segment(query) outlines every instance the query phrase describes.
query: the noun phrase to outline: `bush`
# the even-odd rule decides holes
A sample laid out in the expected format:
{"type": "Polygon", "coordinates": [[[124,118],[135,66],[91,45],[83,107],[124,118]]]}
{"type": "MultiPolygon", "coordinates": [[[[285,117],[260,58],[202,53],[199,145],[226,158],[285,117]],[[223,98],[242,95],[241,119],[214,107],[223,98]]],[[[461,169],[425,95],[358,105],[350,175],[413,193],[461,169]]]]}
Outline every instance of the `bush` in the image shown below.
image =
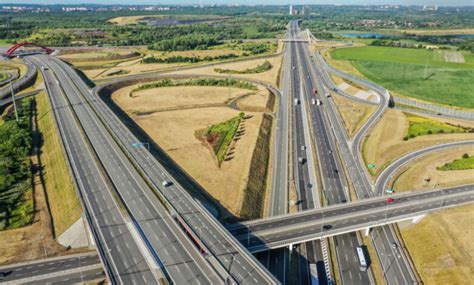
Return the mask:
{"type": "Polygon", "coordinates": [[[428,134],[432,134],[433,133],[432,130],[428,130],[427,133],[428,134]]]}
{"type": "Polygon", "coordinates": [[[469,157],[470,156],[466,153],[464,153],[462,157],[464,159],[468,159],[469,157]]]}
{"type": "Polygon", "coordinates": [[[411,138],[415,138],[415,134],[410,134],[409,137],[411,138]]]}
{"type": "Polygon", "coordinates": [[[406,136],[402,139],[405,141],[407,141],[409,139],[408,136],[406,136]]]}

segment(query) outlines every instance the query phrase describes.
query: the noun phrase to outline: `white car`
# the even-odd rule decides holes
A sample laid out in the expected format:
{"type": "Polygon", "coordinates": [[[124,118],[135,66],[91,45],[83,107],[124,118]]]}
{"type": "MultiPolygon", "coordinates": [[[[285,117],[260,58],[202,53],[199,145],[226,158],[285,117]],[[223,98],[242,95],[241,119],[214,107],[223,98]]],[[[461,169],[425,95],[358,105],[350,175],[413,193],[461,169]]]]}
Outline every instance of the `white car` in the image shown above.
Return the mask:
{"type": "Polygon", "coordinates": [[[164,180],[162,183],[163,186],[166,187],[171,185],[171,182],[169,181],[164,180]]]}

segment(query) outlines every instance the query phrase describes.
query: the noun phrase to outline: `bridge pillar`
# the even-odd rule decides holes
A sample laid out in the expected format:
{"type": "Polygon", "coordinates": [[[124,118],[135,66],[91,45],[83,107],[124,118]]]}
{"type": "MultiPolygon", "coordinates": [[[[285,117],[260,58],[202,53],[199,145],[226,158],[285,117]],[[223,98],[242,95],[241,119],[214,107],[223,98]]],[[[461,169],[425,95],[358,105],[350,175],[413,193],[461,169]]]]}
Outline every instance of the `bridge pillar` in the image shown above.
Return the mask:
{"type": "Polygon", "coordinates": [[[369,227],[368,226],[365,230],[365,236],[369,236],[369,235],[371,228],[369,227]]]}
{"type": "Polygon", "coordinates": [[[290,244],[289,247],[289,251],[292,252],[293,248],[293,244],[290,244]]]}
{"type": "Polygon", "coordinates": [[[424,214],[417,216],[412,219],[412,223],[415,224],[421,221],[426,215],[427,214],[424,214]]]}

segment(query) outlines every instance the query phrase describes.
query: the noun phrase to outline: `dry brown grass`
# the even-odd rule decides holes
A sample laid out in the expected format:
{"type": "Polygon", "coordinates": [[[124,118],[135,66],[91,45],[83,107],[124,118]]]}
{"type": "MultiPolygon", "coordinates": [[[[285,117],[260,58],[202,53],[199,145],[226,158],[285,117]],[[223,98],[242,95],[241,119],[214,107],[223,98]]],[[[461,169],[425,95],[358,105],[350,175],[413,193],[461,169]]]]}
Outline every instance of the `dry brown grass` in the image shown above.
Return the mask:
{"type": "Polygon", "coordinates": [[[155,17],[157,18],[161,16],[159,15],[153,15],[147,16],[141,15],[143,16],[124,16],[113,18],[109,20],[108,21],[114,24],[119,25],[125,25],[136,24],[138,20],[142,19],[146,17],[155,17]]]}
{"type": "Polygon", "coordinates": [[[276,85],[279,74],[280,67],[282,62],[282,56],[265,59],[256,59],[231,63],[217,64],[212,66],[204,67],[196,67],[195,69],[189,70],[171,72],[170,74],[190,74],[213,75],[223,75],[214,71],[215,68],[238,70],[243,70],[253,68],[264,63],[265,61],[269,61],[273,67],[268,71],[262,73],[254,74],[233,74],[229,77],[241,79],[247,79],[256,80],[271,84],[276,85]]]}
{"type": "Polygon", "coordinates": [[[347,99],[342,96],[333,93],[332,97],[342,118],[349,136],[349,137],[353,137],[355,134],[370,116],[375,109],[375,107],[371,105],[362,103],[347,99]]]}
{"type": "Polygon", "coordinates": [[[474,150],[473,146],[464,146],[438,151],[435,153],[424,156],[409,164],[409,167],[402,168],[394,177],[396,178],[394,187],[398,193],[398,191],[412,191],[413,189],[420,190],[432,189],[436,187],[448,187],[474,183],[474,169],[449,171],[441,171],[436,169],[436,168],[461,157],[464,153],[468,153],[470,155],[474,155],[474,150]]]}
{"type": "Polygon", "coordinates": [[[113,94],[113,99],[121,106],[127,106],[128,112],[133,113],[155,112],[178,109],[218,106],[225,106],[234,100],[237,100],[237,106],[244,111],[253,111],[265,110],[266,103],[269,95],[268,91],[260,87],[258,92],[249,90],[236,88],[208,86],[191,86],[169,87],[156,88],[139,91],[133,93],[133,98],[129,95],[131,91],[141,84],[137,84],[120,89],[113,94]]]}
{"type": "Polygon", "coordinates": [[[461,284],[470,285],[474,279],[474,243],[471,241],[474,236],[474,228],[472,224],[474,220],[474,204],[447,210],[429,215],[420,222],[412,227],[401,231],[406,246],[419,273],[425,284],[461,284]]]}
{"type": "MultiPolygon", "coordinates": [[[[364,143],[362,151],[366,163],[372,163],[376,165],[374,172],[378,173],[390,162],[406,153],[432,145],[462,140],[474,139],[474,134],[470,133],[446,134],[438,134],[419,136],[404,142],[402,138],[406,135],[408,127],[408,121],[405,115],[400,110],[389,109],[373,129],[364,143]]],[[[450,119],[451,122],[458,121],[450,119]]]]}
{"type": "MultiPolygon", "coordinates": [[[[250,165],[262,122],[263,114],[254,112],[246,112],[251,118],[244,120],[242,124],[245,129],[244,135],[236,141],[230,152],[231,159],[218,166],[214,153],[194,135],[197,130],[205,129],[210,125],[220,123],[238,115],[240,111],[228,107],[223,104],[229,99],[228,88],[202,87],[181,87],[159,88],[147,90],[137,97],[129,97],[128,92],[134,87],[126,87],[116,92],[112,97],[119,106],[126,111],[147,134],[181,167],[203,187],[211,196],[217,200],[233,214],[239,216],[241,211],[249,178],[250,165]],[[140,115],[134,114],[135,110],[153,110],[165,105],[172,110],[156,112],[146,115],[140,115]],[[184,109],[182,107],[190,103],[199,104],[206,102],[211,106],[184,109]],[[212,107],[214,103],[222,104],[222,107],[212,107]]],[[[256,98],[253,107],[264,106],[261,96],[268,98],[268,94],[248,96],[256,98]]],[[[234,88],[231,96],[235,97],[249,92],[249,90],[240,90],[234,88]]],[[[252,107],[250,99],[245,102],[252,107]]]]}
{"type": "Polygon", "coordinates": [[[56,128],[46,94],[37,95],[38,117],[38,121],[39,129],[42,134],[44,140],[44,144],[42,148],[42,162],[44,169],[44,177],[46,189],[54,222],[54,226],[57,237],[71,226],[76,221],[77,221],[82,213],[82,209],[74,187],[72,180],[68,171],[67,164],[61,144],[60,140],[57,134],[56,128]]]}

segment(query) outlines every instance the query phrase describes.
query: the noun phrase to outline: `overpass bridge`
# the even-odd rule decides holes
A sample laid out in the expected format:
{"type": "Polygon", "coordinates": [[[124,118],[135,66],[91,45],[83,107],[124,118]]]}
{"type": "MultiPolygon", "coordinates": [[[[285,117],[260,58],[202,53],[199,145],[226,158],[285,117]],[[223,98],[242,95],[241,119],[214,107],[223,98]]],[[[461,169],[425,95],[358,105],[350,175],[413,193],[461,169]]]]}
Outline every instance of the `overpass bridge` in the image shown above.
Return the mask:
{"type": "Polygon", "coordinates": [[[474,185],[469,185],[445,189],[420,192],[413,192],[395,195],[388,197],[379,197],[367,199],[358,202],[341,204],[302,212],[295,214],[289,214],[232,225],[227,229],[252,253],[289,246],[290,250],[294,245],[309,241],[361,230],[366,230],[367,235],[371,228],[407,220],[418,220],[428,213],[474,202],[474,185]]]}

